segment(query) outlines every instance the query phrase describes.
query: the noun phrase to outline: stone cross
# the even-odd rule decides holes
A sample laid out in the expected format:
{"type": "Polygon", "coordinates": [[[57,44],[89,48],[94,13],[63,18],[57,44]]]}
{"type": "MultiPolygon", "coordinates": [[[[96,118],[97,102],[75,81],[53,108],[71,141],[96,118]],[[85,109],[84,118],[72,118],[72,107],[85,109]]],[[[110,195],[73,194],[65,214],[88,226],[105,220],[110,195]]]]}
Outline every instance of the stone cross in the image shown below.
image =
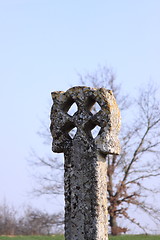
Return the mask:
{"type": "Polygon", "coordinates": [[[53,104],[51,112],[51,127],[50,127],[53,138],[53,143],[52,148],[53,152],[63,152],[65,157],[64,167],[65,209],[65,240],[107,240],[108,238],[107,196],[107,171],[106,160],[105,158],[107,154],[119,154],[120,148],[118,137],[120,126],[120,113],[114,97],[111,91],[104,88],[94,89],[96,88],[82,87],[74,87],[65,92],[60,91],[52,93],[53,104]],[[92,130],[96,128],[96,126],[100,126],[96,137],[92,135],[92,130]],[[74,103],[77,107],[77,110],[72,113],[69,112],[74,103]],[[92,110],[96,105],[100,106],[97,112],[92,110]],[[78,129],[76,133],[72,130],[75,128],[78,129]]]}

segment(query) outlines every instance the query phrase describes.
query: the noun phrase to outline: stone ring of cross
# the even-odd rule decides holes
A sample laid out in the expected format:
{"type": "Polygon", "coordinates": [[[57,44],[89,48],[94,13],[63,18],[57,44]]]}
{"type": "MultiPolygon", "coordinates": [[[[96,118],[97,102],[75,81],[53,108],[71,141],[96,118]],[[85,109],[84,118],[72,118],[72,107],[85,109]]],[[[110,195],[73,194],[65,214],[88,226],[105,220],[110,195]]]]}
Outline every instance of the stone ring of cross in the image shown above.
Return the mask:
{"type": "Polygon", "coordinates": [[[114,97],[112,91],[102,88],[97,89],[88,87],[79,86],[71,88],[65,92],[57,91],[52,93],[53,104],[51,112],[51,125],[50,127],[53,139],[53,143],[52,147],[54,152],[65,152],[65,149],[72,145],[72,141],[76,138],[83,138],[81,139],[91,142],[92,140],[99,150],[101,152],[104,154],[112,153],[119,154],[120,150],[120,145],[117,137],[119,132],[120,126],[120,112],[117,105],[114,97]],[[97,132],[95,137],[92,132],[95,128],[97,132]],[[76,132],[74,131],[76,128],[76,132]]]}

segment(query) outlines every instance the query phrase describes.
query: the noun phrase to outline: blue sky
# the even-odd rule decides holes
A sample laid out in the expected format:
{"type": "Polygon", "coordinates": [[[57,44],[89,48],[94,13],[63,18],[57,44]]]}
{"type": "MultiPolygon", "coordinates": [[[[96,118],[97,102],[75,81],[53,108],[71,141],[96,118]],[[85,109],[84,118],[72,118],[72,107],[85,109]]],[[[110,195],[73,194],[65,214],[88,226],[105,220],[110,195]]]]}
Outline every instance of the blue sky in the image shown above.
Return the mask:
{"type": "Polygon", "coordinates": [[[0,201],[5,200],[17,206],[29,203],[45,207],[49,206],[47,201],[38,199],[34,200],[27,194],[34,185],[34,181],[31,177],[27,161],[31,147],[35,148],[37,152],[43,153],[43,146],[39,137],[36,133],[39,129],[41,125],[40,120],[45,120],[49,118],[49,108],[51,103],[50,92],[57,90],[67,90],[70,86],[79,84],[77,74],[95,70],[99,64],[112,67],[116,74],[118,82],[122,84],[122,89],[132,95],[135,95],[137,89],[149,81],[154,81],[158,86],[160,77],[160,69],[159,65],[160,61],[160,0],[120,0],[122,1],[114,0],[83,0],[79,1],[71,0],[66,1],[58,0],[0,0],[0,84],[1,88],[0,101],[1,116],[0,133],[1,164],[0,171],[0,201]]]}

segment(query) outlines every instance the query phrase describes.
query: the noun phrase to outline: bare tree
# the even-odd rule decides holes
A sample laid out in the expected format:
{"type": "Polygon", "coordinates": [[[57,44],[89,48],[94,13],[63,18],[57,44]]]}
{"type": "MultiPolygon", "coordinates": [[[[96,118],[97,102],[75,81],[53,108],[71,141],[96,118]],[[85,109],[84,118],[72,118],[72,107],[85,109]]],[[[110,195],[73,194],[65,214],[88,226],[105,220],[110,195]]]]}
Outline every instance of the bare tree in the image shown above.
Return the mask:
{"type": "MultiPolygon", "coordinates": [[[[160,188],[153,188],[152,184],[147,185],[146,182],[159,177],[160,175],[160,164],[159,157],[160,153],[159,149],[160,143],[160,104],[158,100],[156,91],[152,85],[147,88],[142,89],[136,99],[132,100],[132,104],[127,95],[121,95],[121,86],[116,83],[115,74],[109,69],[105,67],[99,67],[97,71],[93,73],[79,76],[81,84],[93,87],[105,87],[112,90],[116,98],[122,114],[122,128],[120,137],[121,141],[121,154],[118,156],[112,156],[108,155],[106,158],[108,166],[108,202],[109,222],[111,229],[111,234],[116,235],[128,231],[127,227],[120,227],[118,224],[121,217],[135,224],[145,232],[147,232],[143,223],[133,218],[130,214],[130,207],[135,206],[148,214],[155,222],[160,221],[160,209],[156,209],[155,206],[148,202],[146,197],[155,194],[160,193],[160,188]],[[132,119],[129,122],[128,119],[132,119]]],[[[50,179],[42,174],[42,182],[40,194],[53,194],[62,193],[63,177],[58,180],[58,184],[55,180],[56,171],[58,171],[63,168],[56,159],[50,158],[46,159],[37,157],[38,163],[44,166],[48,166],[51,171],[50,179]]],[[[50,136],[49,130],[45,131],[45,136],[50,136]]]]}
{"type": "Polygon", "coordinates": [[[159,148],[160,144],[160,111],[159,104],[155,98],[155,91],[151,88],[141,92],[139,97],[135,103],[139,111],[131,125],[122,130],[121,139],[122,148],[120,156],[107,156],[108,168],[108,197],[110,205],[109,206],[110,223],[112,230],[112,234],[115,235],[122,230],[117,225],[117,218],[122,215],[145,231],[144,226],[129,215],[129,206],[134,205],[147,213],[155,220],[160,220],[159,215],[160,210],[156,209],[154,205],[148,204],[145,200],[145,196],[151,193],[156,193],[160,192],[160,188],[153,189],[152,178],[160,176],[159,148]],[[151,183],[147,188],[145,179],[151,183]]]}

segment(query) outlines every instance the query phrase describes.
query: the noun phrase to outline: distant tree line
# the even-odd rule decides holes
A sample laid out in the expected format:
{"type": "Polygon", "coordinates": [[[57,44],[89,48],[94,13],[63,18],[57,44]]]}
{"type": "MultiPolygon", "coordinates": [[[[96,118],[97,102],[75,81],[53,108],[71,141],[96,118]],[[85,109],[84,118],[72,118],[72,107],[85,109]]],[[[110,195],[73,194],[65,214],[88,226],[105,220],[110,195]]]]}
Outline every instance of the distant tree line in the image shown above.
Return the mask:
{"type": "Polygon", "coordinates": [[[0,235],[49,235],[57,233],[62,233],[63,231],[63,222],[61,214],[50,214],[46,212],[28,207],[24,210],[23,214],[20,216],[15,208],[11,207],[4,203],[4,204],[0,205],[0,235]]]}

